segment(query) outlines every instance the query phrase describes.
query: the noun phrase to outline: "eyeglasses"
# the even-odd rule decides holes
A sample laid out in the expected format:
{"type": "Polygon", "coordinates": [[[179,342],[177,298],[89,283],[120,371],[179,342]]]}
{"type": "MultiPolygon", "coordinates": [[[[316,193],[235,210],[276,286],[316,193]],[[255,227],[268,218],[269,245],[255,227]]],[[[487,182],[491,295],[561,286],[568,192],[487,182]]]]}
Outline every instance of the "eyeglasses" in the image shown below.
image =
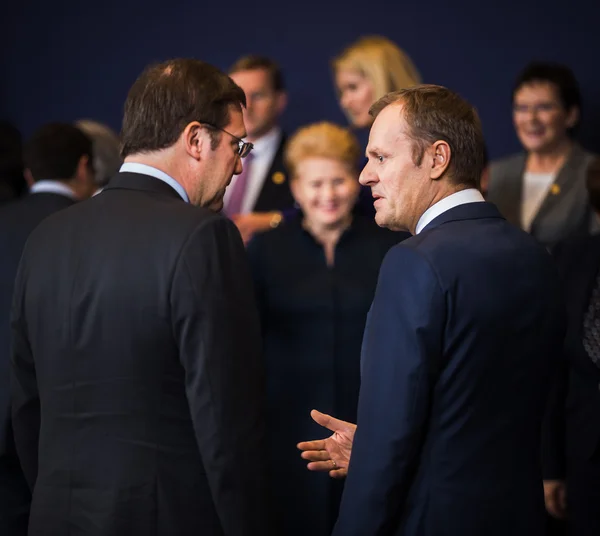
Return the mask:
{"type": "Polygon", "coordinates": [[[222,131],[230,136],[236,140],[238,145],[238,155],[242,158],[246,157],[250,153],[254,146],[251,142],[246,142],[242,139],[238,137],[223,129],[209,123],[202,123],[205,125],[216,130],[222,131]]]}
{"type": "Polygon", "coordinates": [[[513,112],[516,113],[523,114],[531,112],[536,113],[553,111],[559,107],[559,105],[555,103],[551,102],[546,102],[533,105],[519,104],[513,104],[513,112]]]}

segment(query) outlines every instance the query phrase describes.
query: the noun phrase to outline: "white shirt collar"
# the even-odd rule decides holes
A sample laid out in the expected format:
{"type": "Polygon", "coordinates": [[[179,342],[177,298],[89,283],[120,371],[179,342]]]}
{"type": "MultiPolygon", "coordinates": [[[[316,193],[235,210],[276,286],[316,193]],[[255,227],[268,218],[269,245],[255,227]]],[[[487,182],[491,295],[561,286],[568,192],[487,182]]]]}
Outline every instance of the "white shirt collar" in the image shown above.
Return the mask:
{"type": "Polygon", "coordinates": [[[485,200],[480,191],[474,188],[469,188],[450,195],[437,202],[426,210],[419,219],[416,227],[415,234],[419,234],[429,223],[443,213],[457,206],[464,204],[478,202],[484,202],[485,200]]]}
{"type": "Polygon", "coordinates": [[[189,203],[189,198],[183,186],[166,173],[152,166],[139,163],[128,162],[121,165],[119,172],[127,172],[138,173],[148,175],[158,179],[166,183],[176,191],[184,201],[189,203]]]}
{"type": "Polygon", "coordinates": [[[266,152],[272,152],[274,153],[279,144],[281,136],[281,130],[278,126],[274,126],[270,131],[260,138],[253,142],[254,147],[252,151],[254,157],[258,157],[262,156],[266,152]]]}
{"type": "Polygon", "coordinates": [[[72,189],[67,185],[62,182],[55,180],[41,180],[34,183],[30,189],[30,193],[52,193],[64,196],[77,201],[77,197],[72,189]]]}

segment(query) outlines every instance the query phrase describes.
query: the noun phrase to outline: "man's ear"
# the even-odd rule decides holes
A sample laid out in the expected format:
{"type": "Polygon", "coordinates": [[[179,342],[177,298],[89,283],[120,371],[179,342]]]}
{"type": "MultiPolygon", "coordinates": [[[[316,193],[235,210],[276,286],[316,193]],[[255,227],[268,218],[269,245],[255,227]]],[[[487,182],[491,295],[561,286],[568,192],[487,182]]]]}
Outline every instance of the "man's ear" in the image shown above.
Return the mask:
{"type": "Polygon", "coordinates": [[[287,106],[288,102],[288,96],[286,92],[284,91],[280,91],[277,95],[277,111],[278,115],[281,115],[284,111],[287,106]]]}
{"type": "Polygon", "coordinates": [[[431,152],[431,168],[430,175],[431,179],[436,180],[441,178],[449,167],[451,156],[451,149],[448,143],[442,140],[438,140],[432,145],[431,152]]]}
{"type": "Polygon", "coordinates": [[[84,154],[80,158],[77,165],[74,177],[73,178],[76,182],[85,181],[87,180],[91,169],[90,166],[90,161],[89,156],[84,154]]]}
{"type": "Polygon", "coordinates": [[[188,154],[194,159],[199,160],[202,158],[207,148],[210,148],[211,138],[207,128],[204,128],[198,121],[193,121],[186,126],[180,137],[180,141],[188,154]]]}
{"type": "Polygon", "coordinates": [[[580,115],[580,111],[577,106],[573,106],[567,111],[566,125],[569,130],[575,127],[579,121],[580,115]]]}

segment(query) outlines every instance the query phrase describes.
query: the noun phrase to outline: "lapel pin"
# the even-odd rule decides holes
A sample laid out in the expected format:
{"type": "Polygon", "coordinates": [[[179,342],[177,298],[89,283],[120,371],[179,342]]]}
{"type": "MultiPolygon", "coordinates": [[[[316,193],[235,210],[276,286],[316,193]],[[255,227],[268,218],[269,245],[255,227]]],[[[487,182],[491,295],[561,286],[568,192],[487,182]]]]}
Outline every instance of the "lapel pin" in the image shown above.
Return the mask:
{"type": "Polygon", "coordinates": [[[551,187],[551,192],[553,195],[557,195],[559,194],[561,190],[559,185],[555,184],[554,183],[551,187]]]}
{"type": "Polygon", "coordinates": [[[280,172],[275,172],[272,176],[272,182],[278,185],[285,183],[285,177],[284,173],[280,172]]]}

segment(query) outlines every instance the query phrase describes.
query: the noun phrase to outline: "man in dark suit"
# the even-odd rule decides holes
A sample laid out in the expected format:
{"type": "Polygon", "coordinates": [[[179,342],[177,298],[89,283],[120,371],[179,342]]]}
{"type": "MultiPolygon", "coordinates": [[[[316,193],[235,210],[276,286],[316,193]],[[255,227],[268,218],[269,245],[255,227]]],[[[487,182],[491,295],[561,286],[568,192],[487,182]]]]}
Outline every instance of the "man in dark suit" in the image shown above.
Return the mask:
{"type": "Polygon", "coordinates": [[[233,179],[232,183],[226,194],[224,211],[236,224],[245,242],[249,241],[254,233],[278,226],[282,219],[282,212],[290,209],[295,205],[289,186],[289,178],[286,172],[283,155],[286,138],[278,125],[278,121],[287,104],[287,95],[281,70],[273,60],[260,56],[244,56],[234,63],[229,72],[231,77],[245,92],[247,105],[244,111],[244,121],[247,131],[247,140],[253,143],[255,149],[244,160],[244,172],[233,179]]]}
{"type": "MultiPolygon", "coordinates": [[[[563,282],[568,316],[568,328],[564,346],[562,366],[557,375],[543,434],[543,464],[546,505],[549,513],[560,520],[566,518],[569,536],[594,536],[600,534],[600,297],[600,234],[586,236],[575,236],[557,245],[553,250],[563,282]]],[[[587,188],[592,208],[596,216],[600,218],[600,160],[589,166],[587,188]]]]}
{"type": "Polygon", "coordinates": [[[24,252],[17,278],[13,309],[12,394],[14,435],[18,454],[33,495],[28,535],[75,534],[111,536],[154,535],[256,536],[269,534],[265,477],[260,455],[263,451],[263,377],[258,319],[243,243],[233,223],[215,212],[222,208],[224,191],[233,174],[242,172],[241,158],[253,147],[242,140],[246,135],[242,115],[244,92],[219,70],[198,60],[173,60],[147,68],[133,85],[126,100],[122,133],[122,153],[126,163],[100,195],[49,218],[33,232],[24,252]]]}
{"type": "Polygon", "coordinates": [[[15,278],[19,261],[27,239],[34,228],[49,215],[72,205],[77,200],[89,197],[93,191],[92,143],[80,130],[69,124],[54,123],[41,127],[26,144],[24,152],[26,173],[32,185],[28,196],[0,207],[0,533],[4,536],[17,536],[27,534],[27,523],[31,496],[15,451],[10,416],[9,389],[10,337],[10,310],[15,278]]]}
{"type": "MultiPolygon", "coordinates": [[[[359,180],[372,188],[377,224],[397,230],[408,229],[414,236],[391,249],[381,267],[378,285],[365,330],[362,358],[362,375],[357,426],[339,518],[334,532],[335,536],[381,535],[542,536],[545,522],[540,455],[540,428],[550,379],[564,331],[564,316],[557,274],[549,254],[530,236],[505,221],[494,206],[485,202],[477,187],[483,165],[483,138],[477,112],[457,94],[438,86],[419,86],[383,97],[371,110],[375,118],[367,148],[368,162],[359,180]]],[[[353,431],[347,427],[325,442],[307,447],[330,449],[303,455],[333,469],[340,467],[331,444],[341,448],[353,431]]]]}

